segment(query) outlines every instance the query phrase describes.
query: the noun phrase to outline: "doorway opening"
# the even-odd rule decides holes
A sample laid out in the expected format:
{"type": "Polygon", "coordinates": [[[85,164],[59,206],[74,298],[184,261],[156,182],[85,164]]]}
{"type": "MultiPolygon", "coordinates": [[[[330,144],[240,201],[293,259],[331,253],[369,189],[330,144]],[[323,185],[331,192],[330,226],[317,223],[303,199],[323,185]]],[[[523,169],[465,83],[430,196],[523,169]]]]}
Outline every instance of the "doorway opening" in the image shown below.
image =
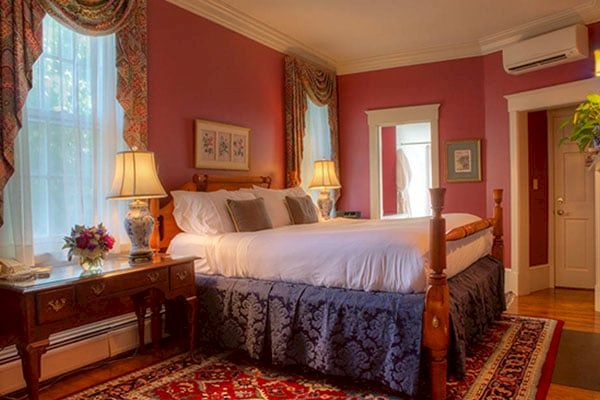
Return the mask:
{"type": "Polygon", "coordinates": [[[416,218],[430,215],[428,190],[432,184],[431,135],[431,122],[423,122],[419,123],[411,123],[381,128],[381,164],[382,178],[381,193],[383,213],[383,218],[416,218]]]}
{"type": "Polygon", "coordinates": [[[366,111],[369,128],[369,162],[370,184],[370,219],[392,218],[409,218],[429,215],[428,188],[439,186],[439,151],[438,118],[439,104],[426,105],[373,110],[366,111]]]}
{"type": "Polygon", "coordinates": [[[595,232],[594,171],[586,165],[588,155],[579,151],[577,145],[569,142],[561,144],[561,140],[571,132],[572,128],[570,124],[565,125],[564,121],[569,121],[574,111],[574,106],[555,109],[529,112],[527,118],[528,136],[529,190],[529,231],[530,291],[556,287],[586,289],[593,289],[595,282],[595,232]]]}

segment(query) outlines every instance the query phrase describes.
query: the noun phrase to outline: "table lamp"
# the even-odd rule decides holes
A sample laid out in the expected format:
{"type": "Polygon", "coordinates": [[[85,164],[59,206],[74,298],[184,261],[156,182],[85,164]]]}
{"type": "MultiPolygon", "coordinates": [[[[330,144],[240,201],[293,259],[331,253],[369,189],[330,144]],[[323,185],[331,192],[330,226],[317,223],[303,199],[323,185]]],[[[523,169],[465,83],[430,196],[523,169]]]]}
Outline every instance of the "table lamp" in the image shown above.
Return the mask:
{"type": "Polygon", "coordinates": [[[132,244],[129,259],[130,263],[137,263],[150,262],[153,256],[153,252],[149,244],[154,227],[154,219],[148,208],[147,199],[163,198],[167,196],[158,176],[153,152],[145,151],[126,151],[117,153],[115,164],[115,172],[111,190],[107,198],[118,200],[132,200],[129,205],[129,209],[124,222],[124,226],[132,244]]]}
{"type": "Polygon", "coordinates": [[[319,160],[314,162],[314,175],[309,185],[309,189],[322,189],[317,200],[317,205],[324,219],[328,219],[332,210],[333,202],[330,195],[330,189],[336,189],[342,187],[337,176],[334,162],[330,160],[319,160]]]}

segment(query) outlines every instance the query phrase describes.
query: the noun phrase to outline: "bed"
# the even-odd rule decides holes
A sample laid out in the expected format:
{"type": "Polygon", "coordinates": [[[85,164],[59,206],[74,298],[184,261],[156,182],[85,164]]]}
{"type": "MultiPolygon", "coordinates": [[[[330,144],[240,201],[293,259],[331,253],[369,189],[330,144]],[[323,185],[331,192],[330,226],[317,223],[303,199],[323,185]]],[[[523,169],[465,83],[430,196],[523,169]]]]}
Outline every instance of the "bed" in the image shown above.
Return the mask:
{"type": "MultiPolygon", "coordinates": [[[[466,347],[472,338],[482,333],[504,308],[503,291],[502,190],[494,190],[494,216],[482,219],[460,214],[442,216],[445,188],[431,189],[433,217],[404,223],[338,220],[303,228],[284,227],[261,233],[235,233],[207,241],[181,232],[173,216],[173,200],[160,209],[155,203],[152,208],[158,222],[153,242],[162,249],[170,248],[181,255],[195,255],[211,262],[199,262],[197,278],[200,299],[206,309],[199,314],[203,322],[218,321],[213,329],[205,330],[217,335],[211,338],[234,348],[241,348],[257,358],[266,356],[280,365],[305,365],[322,372],[378,381],[397,391],[412,395],[417,393],[420,374],[426,369],[432,399],[445,399],[449,352],[455,370],[460,373],[466,347]],[[267,250],[281,248],[289,241],[301,244],[296,251],[301,255],[313,250],[304,260],[328,264],[319,274],[306,274],[306,262],[300,257],[267,250]],[[378,275],[370,266],[393,261],[407,263],[416,257],[428,261],[399,275],[390,267],[378,275]],[[354,261],[362,258],[369,259],[354,268],[346,268],[354,261]],[[210,268],[215,265],[222,267],[217,271],[210,268]],[[339,238],[331,243],[326,238],[339,238]],[[196,255],[194,248],[204,251],[196,255]],[[425,354],[427,363],[420,362],[425,354]]],[[[257,186],[270,188],[269,177],[222,177],[197,175],[181,189],[188,191],[212,192],[222,189],[235,190],[257,186]]]]}

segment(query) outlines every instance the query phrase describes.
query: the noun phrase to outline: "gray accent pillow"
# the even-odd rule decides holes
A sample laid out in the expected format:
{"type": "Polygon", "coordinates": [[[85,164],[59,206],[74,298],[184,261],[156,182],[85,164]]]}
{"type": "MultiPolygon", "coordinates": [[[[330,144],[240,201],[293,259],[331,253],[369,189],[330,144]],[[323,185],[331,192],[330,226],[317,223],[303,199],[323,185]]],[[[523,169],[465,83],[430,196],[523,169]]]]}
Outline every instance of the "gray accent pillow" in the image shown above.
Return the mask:
{"type": "Polygon", "coordinates": [[[258,198],[251,200],[237,200],[227,199],[226,206],[234,226],[237,232],[252,232],[267,229],[271,229],[273,226],[269,216],[267,212],[263,198],[258,198]]]}
{"type": "Polygon", "coordinates": [[[285,197],[286,203],[292,224],[298,225],[299,224],[307,224],[314,223],[318,222],[318,216],[314,205],[310,196],[307,196],[300,197],[293,197],[287,196],[285,197]]]}

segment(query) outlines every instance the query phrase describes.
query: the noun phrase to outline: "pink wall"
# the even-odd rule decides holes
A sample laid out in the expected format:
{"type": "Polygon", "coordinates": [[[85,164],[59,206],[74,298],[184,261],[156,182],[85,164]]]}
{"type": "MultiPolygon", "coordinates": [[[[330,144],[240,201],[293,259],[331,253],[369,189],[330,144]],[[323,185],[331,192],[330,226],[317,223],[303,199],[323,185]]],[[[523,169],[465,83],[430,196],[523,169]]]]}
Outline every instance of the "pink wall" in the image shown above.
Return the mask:
{"type": "MultiPolygon", "coordinates": [[[[446,211],[465,211],[480,215],[491,215],[493,208],[491,193],[494,188],[505,189],[504,221],[506,265],[510,267],[510,184],[508,110],[504,95],[593,77],[593,58],[516,76],[506,74],[503,69],[501,51],[485,56],[339,76],[340,122],[340,152],[342,185],[352,189],[344,191],[340,202],[340,208],[361,210],[364,215],[369,215],[368,134],[365,110],[437,103],[441,103],[439,124],[440,130],[440,167],[441,185],[447,188],[446,211]],[[483,139],[483,183],[449,183],[444,180],[445,170],[444,150],[447,140],[478,138],[483,139]]],[[[589,25],[591,50],[600,48],[600,23],[589,25]]]]}
{"type": "Polygon", "coordinates": [[[543,265],[548,263],[548,237],[549,233],[548,210],[548,124],[547,111],[543,110],[542,111],[532,112],[528,114],[528,136],[529,188],[529,222],[531,234],[529,239],[530,261],[530,266],[543,265]],[[537,189],[534,189],[534,179],[537,180],[537,189]]]}
{"type": "MultiPolygon", "coordinates": [[[[397,68],[342,76],[338,77],[339,89],[340,158],[341,165],[342,195],[339,204],[340,209],[361,210],[364,216],[369,216],[370,207],[369,198],[369,172],[368,127],[365,111],[384,108],[441,103],[439,118],[441,184],[447,188],[446,211],[465,211],[484,216],[486,210],[485,197],[486,186],[485,182],[466,183],[445,183],[445,172],[444,152],[446,141],[462,139],[485,138],[485,119],[483,114],[484,94],[483,85],[483,58],[472,58],[397,68]]],[[[484,141],[483,146],[484,158],[486,145],[484,141]]],[[[484,180],[487,172],[484,167],[484,180]]]]}
{"type": "MultiPolygon", "coordinates": [[[[222,171],[202,171],[193,168],[193,119],[200,118],[249,127],[252,129],[251,148],[251,175],[272,175],[274,187],[283,187],[284,181],[283,63],[283,55],[251,40],[162,0],[153,0],[148,3],[148,35],[149,49],[148,70],[149,92],[149,148],[156,152],[161,180],[168,189],[174,189],[190,179],[194,173],[228,174],[222,171]]],[[[248,174],[245,170],[231,174],[248,174]]]]}
{"type": "MultiPolygon", "coordinates": [[[[502,53],[498,52],[483,57],[485,97],[485,126],[487,146],[491,150],[487,155],[487,163],[486,200],[491,197],[492,188],[503,188],[505,201],[504,223],[506,264],[510,266],[510,188],[509,117],[505,95],[593,77],[594,65],[592,58],[517,76],[506,74],[502,68],[502,53]]],[[[600,48],[600,23],[596,23],[589,26],[590,40],[590,49],[600,48]]],[[[492,201],[486,201],[488,214],[492,212],[493,206],[492,201]]]]}
{"type": "Polygon", "coordinates": [[[384,215],[397,214],[396,174],[396,127],[394,126],[382,128],[382,134],[381,142],[382,152],[381,156],[382,172],[382,202],[384,215]]]}

